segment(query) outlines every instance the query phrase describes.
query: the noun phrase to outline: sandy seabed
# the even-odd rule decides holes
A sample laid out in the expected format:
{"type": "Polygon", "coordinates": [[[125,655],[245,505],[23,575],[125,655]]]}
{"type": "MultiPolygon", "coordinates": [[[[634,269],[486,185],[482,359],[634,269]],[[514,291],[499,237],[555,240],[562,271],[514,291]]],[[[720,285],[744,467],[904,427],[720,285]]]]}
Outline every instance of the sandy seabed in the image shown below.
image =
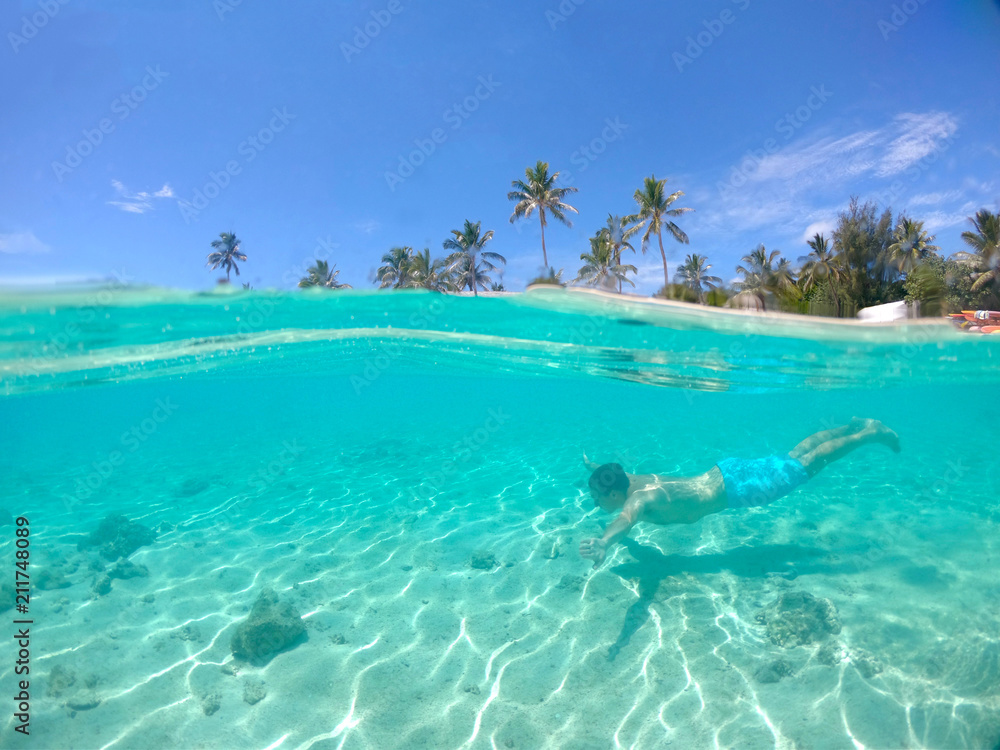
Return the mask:
{"type": "MultiPolygon", "coordinates": [[[[639,527],[597,573],[576,554],[579,541],[600,531],[574,451],[538,439],[530,465],[483,452],[471,455],[447,486],[415,485],[399,467],[446,460],[401,438],[362,441],[321,461],[308,454],[279,466],[253,489],[218,472],[181,476],[176,466],[136,464],[85,517],[55,514],[37,543],[39,568],[63,571],[68,587],[35,591],[32,731],[23,748],[560,748],[983,748],[1000,739],[1000,585],[995,576],[1000,508],[987,494],[937,506],[912,491],[934,483],[915,466],[911,486],[869,478],[898,475],[889,451],[873,450],[860,459],[865,479],[852,478],[852,457],[769,508],[722,512],[689,527],[639,527]],[[234,661],[229,645],[235,628],[267,586],[296,608],[306,624],[306,637],[262,667],[234,661]],[[112,508],[149,527],[174,526],[130,557],[150,575],[115,581],[109,594],[91,595],[99,555],[76,544],[112,508]],[[800,591],[833,602],[842,629],[811,644],[783,647],[773,642],[757,615],[784,593],[800,591]],[[485,569],[471,566],[476,556],[486,557],[485,569]]],[[[3,664],[2,684],[12,682],[11,666],[3,664]]]]}

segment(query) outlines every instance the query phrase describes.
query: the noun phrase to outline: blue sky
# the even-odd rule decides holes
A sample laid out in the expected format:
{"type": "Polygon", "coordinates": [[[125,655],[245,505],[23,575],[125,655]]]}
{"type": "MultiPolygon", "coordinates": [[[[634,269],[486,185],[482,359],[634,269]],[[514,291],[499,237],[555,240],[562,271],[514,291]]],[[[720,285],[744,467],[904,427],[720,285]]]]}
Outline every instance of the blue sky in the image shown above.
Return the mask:
{"type": "MultiPolygon", "coordinates": [[[[716,273],[728,280],[739,257],[761,242],[795,260],[806,253],[805,237],[829,229],[852,195],[877,200],[925,221],[946,254],[960,249],[967,216],[1000,200],[1000,5],[994,0],[842,0],[716,0],[694,3],[516,0],[504,3],[401,0],[279,3],[259,0],[38,0],[27,2],[0,2],[0,282],[112,278],[194,289],[209,288],[218,276],[204,266],[210,243],[222,230],[236,231],[249,258],[240,279],[258,287],[290,288],[315,256],[337,264],[343,281],[365,288],[383,253],[398,244],[442,254],[441,242],[467,218],[497,232],[490,248],[507,256],[506,288],[520,289],[542,266],[537,219],[510,225],[509,183],[542,158],[577,188],[572,229],[551,223],[546,234],[550,263],[574,276],[589,236],[613,213],[631,213],[634,192],[651,173],[687,194],[677,204],[696,209],[679,220],[692,243],[666,242],[671,269],[690,251],[708,255],[716,273]]],[[[638,292],[651,293],[662,284],[662,266],[655,244],[639,265],[638,292]]]]}

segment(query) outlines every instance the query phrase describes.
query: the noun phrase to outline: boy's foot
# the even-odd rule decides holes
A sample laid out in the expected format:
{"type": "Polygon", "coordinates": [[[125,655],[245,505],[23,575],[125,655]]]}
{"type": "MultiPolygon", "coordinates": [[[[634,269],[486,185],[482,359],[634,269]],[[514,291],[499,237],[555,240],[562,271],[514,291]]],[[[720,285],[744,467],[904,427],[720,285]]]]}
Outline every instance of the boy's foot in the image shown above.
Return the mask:
{"type": "Polygon", "coordinates": [[[854,417],[849,421],[849,426],[854,433],[859,432],[877,423],[876,420],[869,418],[864,418],[854,417]]]}
{"type": "Polygon", "coordinates": [[[866,429],[871,430],[878,441],[883,443],[892,450],[897,453],[901,452],[900,440],[898,434],[877,420],[869,420],[872,422],[866,429]]]}

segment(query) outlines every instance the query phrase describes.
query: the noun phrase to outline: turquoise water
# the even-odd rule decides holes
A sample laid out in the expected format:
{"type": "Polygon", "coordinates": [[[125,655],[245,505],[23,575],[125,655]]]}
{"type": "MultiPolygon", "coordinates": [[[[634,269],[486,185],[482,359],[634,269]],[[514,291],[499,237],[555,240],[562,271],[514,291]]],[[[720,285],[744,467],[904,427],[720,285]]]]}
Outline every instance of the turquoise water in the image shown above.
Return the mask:
{"type": "MultiPolygon", "coordinates": [[[[481,299],[423,294],[193,294],[113,288],[6,295],[0,301],[0,510],[31,520],[31,735],[15,743],[31,748],[268,747],[297,748],[993,748],[1000,739],[1000,536],[1000,470],[997,463],[1000,343],[933,325],[873,329],[800,318],[763,317],[549,290],[481,299]],[[685,526],[639,525],[596,572],[576,549],[612,519],[592,509],[581,452],[632,472],[699,474],[723,458],[786,452],[805,436],[856,416],[879,419],[899,433],[903,451],[865,445],[770,507],[717,513],[685,526]],[[266,587],[301,616],[306,633],[261,665],[233,659],[232,636],[266,587]],[[767,624],[769,606],[800,591],[831,602],[840,632],[813,632],[811,643],[776,643],[767,624]],[[159,533],[128,557],[140,572],[99,585],[113,564],[84,543],[108,514],[120,514],[159,533]]],[[[15,526],[0,526],[0,560],[15,565],[15,526]]],[[[0,662],[0,685],[15,692],[14,656],[0,662]]],[[[7,712],[0,730],[6,747],[18,722],[7,712]]]]}

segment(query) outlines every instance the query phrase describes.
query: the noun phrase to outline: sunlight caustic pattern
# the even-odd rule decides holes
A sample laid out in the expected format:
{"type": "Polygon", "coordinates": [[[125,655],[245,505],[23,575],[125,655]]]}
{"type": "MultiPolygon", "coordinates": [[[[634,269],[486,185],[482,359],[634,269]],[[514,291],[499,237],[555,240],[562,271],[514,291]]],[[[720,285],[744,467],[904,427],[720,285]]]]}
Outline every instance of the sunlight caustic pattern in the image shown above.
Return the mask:
{"type": "MultiPolygon", "coordinates": [[[[612,316],[573,346],[601,348],[567,377],[540,376],[552,367],[545,348],[517,342],[567,342],[593,314],[505,304],[489,323],[470,315],[455,357],[435,331],[408,333],[415,342],[359,394],[350,381],[376,345],[362,335],[345,344],[314,310],[275,325],[308,333],[305,349],[220,338],[209,324],[196,338],[178,313],[176,351],[198,338],[219,347],[199,370],[182,354],[163,371],[140,357],[91,388],[67,352],[61,374],[28,373],[9,350],[2,364],[19,385],[0,408],[26,426],[20,441],[0,444],[11,480],[0,489],[0,508],[17,508],[30,495],[49,584],[32,598],[41,655],[37,748],[59,743],[113,749],[182,745],[314,748],[776,748],[982,747],[1000,735],[1000,647],[995,618],[1000,596],[989,562],[999,554],[998,471],[952,436],[957,426],[968,444],[987,442],[998,414],[979,366],[996,352],[928,334],[903,345],[845,329],[806,343],[775,318],[775,333],[726,333],[725,324],[670,321],[670,312],[617,310],[618,316],[649,324],[620,326],[612,316]],[[728,456],[785,452],[805,434],[859,414],[880,418],[900,432],[904,453],[875,449],[851,455],[771,507],[724,511],[684,526],[639,525],[596,572],[576,548],[604,525],[589,496],[581,456],[625,462],[627,470],[691,475],[728,456]],[[300,616],[305,635],[262,665],[233,658],[232,636],[266,587],[300,616]],[[702,368],[678,368],[668,386],[609,376],[620,363],[650,362],[649,349],[666,340],[689,343],[688,361],[713,362],[727,389],[701,388],[702,368]],[[88,497],[63,502],[130,429],[147,417],[157,397],[182,405],[88,497]],[[157,534],[119,564],[80,544],[108,513],[120,513],[157,534]],[[777,602],[807,594],[834,607],[837,629],[783,637],[770,619],[777,602]],[[855,376],[821,391],[800,370],[827,357],[871,374],[862,358],[874,356],[908,373],[885,388],[869,388],[855,376]],[[963,382],[945,384],[944,359],[960,365],[963,382]],[[235,412],[218,397],[236,387],[244,407],[235,412]],[[504,327],[520,314],[522,337],[508,337],[504,327]],[[51,442],[55,423],[67,442],[51,442]],[[305,317],[323,324],[310,335],[305,317]]],[[[106,347],[136,347],[134,325],[106,347]]],[[[409,314],[406,301],[387,321],[409,314]]]]}

